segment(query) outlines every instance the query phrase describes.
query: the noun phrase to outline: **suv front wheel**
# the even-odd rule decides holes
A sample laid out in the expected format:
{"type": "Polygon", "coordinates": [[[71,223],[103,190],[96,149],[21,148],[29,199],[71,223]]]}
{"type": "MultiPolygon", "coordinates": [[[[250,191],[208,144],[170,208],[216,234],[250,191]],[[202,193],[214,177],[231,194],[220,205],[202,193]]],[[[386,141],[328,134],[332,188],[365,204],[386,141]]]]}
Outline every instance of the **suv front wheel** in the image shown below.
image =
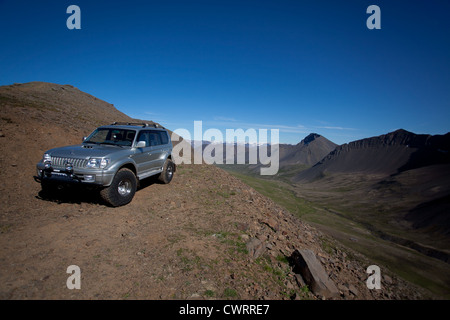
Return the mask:
{"type": "Polygon", "coordinates": [[[116,174],[110,186],[103,189],[100,192],[102,199],[112,206],[115,207],[124,205],[129,203],[133,198],[135,194],[137,187],[137,180],[135,174],[130,170],[126,168],[121,168],[116,174]]]}

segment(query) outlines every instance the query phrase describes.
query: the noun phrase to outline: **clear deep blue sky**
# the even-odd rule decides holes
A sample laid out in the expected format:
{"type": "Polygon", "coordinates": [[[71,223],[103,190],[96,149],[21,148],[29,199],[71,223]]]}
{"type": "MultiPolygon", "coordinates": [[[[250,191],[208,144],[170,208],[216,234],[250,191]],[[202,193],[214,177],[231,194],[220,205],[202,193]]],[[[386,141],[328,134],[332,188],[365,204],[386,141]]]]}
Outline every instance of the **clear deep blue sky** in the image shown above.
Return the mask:
{"type": "Polygon", "coordinates": [[[193,120],[202,120],[204,129],[212,127],[220,129],[279,128],[281,142],[297,143],[311,132],[316,132],[339,144],[392,131],[401,128],[418,133],[443,134],[450,130],[450,1],[441,0],[421,1],[378,0],[330,1],[259,1],[255,0],[163,1],[16,1],[0,1],[0,85],[38,81],[72,85],[114,105],[121,111],[133,117],[154,120],[173,130],[179,128],[193,129],[193,120]],[[381,10],[381,30],[369,30],[366,26],[367,6],[377,4],[381,10]],[[81,8],[81,30],[68,30],[66,8],[73,3],[81,8]]]}

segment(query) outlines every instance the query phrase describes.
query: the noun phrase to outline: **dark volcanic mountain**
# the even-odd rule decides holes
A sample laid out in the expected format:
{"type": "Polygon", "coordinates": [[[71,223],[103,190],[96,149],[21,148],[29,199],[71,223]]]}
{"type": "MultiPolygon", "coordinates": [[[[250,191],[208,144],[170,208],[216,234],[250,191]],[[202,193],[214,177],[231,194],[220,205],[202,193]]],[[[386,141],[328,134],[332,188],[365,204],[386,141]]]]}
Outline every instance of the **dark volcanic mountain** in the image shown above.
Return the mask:
{"type": "Polygon", "coordinates": [[[320,177],[328,173],[369,173],[390,175],[408,170],[436,164],[450,163],[450,133],[443,135],[435,135],[415,134],[402,129],[380,136],[359,140],[339,146],[311,168],[301,172],[294,177],[293,181],[297,182],[304,181],[310,181],[320,177]]]}
{"type": "Polygon", "coordinates": [[[305,137],[302,141],[296,145],[280,145],[280,168],[288,165],[303,164],[311,166],[313,165],[322,159],[333,150],[335,149],[337,145],[324,137],[316,133],[312,133],[305,137]]]}

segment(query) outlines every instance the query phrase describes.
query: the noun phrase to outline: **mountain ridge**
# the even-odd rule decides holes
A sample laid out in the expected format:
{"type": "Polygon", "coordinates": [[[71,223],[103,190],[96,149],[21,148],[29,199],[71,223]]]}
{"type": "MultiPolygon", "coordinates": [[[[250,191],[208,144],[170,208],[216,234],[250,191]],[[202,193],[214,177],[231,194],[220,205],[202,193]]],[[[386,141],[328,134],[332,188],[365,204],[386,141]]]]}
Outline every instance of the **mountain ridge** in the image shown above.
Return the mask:
{"type": "Polygon", "coordinates": [[[393,174],[403,171],[429,165],[450,162],[450,133],[442,135],[437,135],[417,134],[401,129],[389,133],[378,136],[358,140],[338,146],[321,160],[314,164],[311,168],[297,174],[292,181],[310,181],[317,178],[327,172],[362,172],[386,174],[386,175],[393,174]]]}
{"type": "Polygon", "coordinates": [[[296,145],[302,144],[307,145],[311,142],[320,137],[322,136],[316,133],[311,133],[307,136],[296,145]]]}

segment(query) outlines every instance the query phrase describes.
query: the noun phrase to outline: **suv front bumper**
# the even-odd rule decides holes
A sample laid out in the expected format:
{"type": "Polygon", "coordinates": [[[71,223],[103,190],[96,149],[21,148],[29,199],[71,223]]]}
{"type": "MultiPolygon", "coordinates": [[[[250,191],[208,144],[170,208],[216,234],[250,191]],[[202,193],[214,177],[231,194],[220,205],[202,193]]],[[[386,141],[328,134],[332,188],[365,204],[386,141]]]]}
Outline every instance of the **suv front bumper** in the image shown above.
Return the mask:
{"type": "Polygon", "coordinates": [[[45,181],[59,183],[64,183],[85,184],[103,186],[109,186],[114,178],[114,172],[111,173],[106,170],[102,169],[81,169],[79,168],[71,169],[49,166],[41,162],[37,164],[37,176],[34,176],[35,181],[40,182],[45,181]]]}

